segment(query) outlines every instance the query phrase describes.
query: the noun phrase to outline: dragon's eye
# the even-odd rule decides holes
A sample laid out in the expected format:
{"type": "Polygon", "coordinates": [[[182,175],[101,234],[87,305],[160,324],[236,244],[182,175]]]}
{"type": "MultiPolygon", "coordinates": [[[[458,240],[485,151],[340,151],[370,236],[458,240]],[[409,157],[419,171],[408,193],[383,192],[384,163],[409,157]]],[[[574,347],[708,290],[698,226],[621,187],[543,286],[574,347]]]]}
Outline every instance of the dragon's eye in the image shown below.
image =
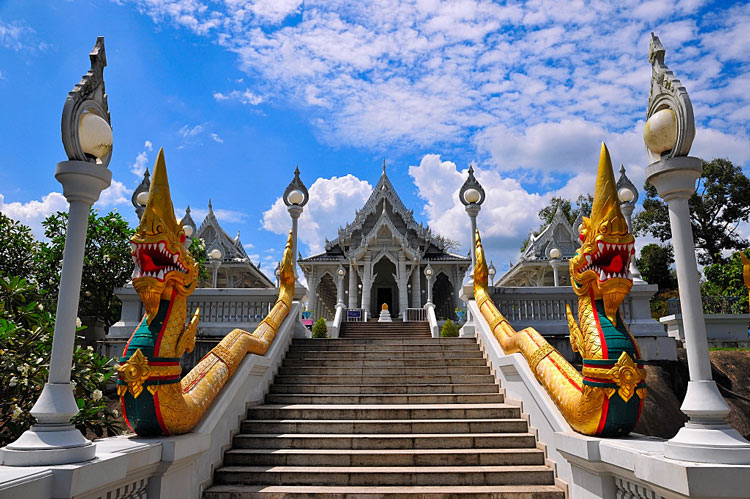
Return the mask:
{"type": "Polygon", "coordinates": [[[183,232],[180,236],[180,240],[182,244],[183,243],[186,241],[186,236],[183,232]]]}
{"type": "Polygon", "coordinates": [[[603,234],[607,234],[609,229],[608,225],[610,224],[606,221],[601,224],[600,223],[599,232],[603,234]]]}
{"type": "Polygon", "coordinates": [[[586,231],[581,231],[579,235],[579,239],[580,239],[582,243],[584,242],[586,237],[585,232],[586,231]]]}

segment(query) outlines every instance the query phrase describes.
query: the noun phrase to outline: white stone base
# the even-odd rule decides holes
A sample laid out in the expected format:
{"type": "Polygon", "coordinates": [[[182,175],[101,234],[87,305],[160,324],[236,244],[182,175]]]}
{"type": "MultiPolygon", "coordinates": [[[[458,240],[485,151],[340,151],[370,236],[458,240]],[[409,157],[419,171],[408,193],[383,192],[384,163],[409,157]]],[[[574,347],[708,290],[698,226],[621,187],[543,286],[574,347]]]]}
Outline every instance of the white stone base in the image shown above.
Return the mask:
{"type": "Polygon", "coordinates": [[[387,310],[381,310],[380,315],[377,322],[392,322],[392,319],[389,311],[387,310]]]}

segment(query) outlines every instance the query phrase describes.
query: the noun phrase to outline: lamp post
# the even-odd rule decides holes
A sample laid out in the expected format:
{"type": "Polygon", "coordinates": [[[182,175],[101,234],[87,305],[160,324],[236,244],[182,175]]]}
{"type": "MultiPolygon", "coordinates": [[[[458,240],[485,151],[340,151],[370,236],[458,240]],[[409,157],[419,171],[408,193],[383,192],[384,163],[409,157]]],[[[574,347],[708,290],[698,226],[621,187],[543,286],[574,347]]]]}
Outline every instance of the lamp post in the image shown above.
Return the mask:
{"type": "Polygon", "coordinates": [[[337,272],[337,303],[336,307],[344,307],[344,301],[343,282],[346,272],[343,266],[339,265],[337,272]]]}
{"type": "Polygon", "coordinates": [[[274,271],[274,273],[276,280],[276,287],[277,289],[280,288],[280,270],[281,272],[280,266],[280,262],[278,262],[276,267],[274,271]]]}
{"type": "Polygon", "coordinates": [[[695,133],[692,105],[686,90],[664,63],[665,50],[659,39],[652,32],[649,54],[652,70],[651,89],[644,135],[648,155],[651,163],[646,170],[647,181],[651,183],[668,205],[683,321],[690,379],[681,409],[688,417],[688,422],[665,445],[665,458],[706,463],[735,464],[750,464],[750,443],[723,420],[730,410],[712,378],[705,324],[703,315],[688,200],[695,190],[695,183],[702,171],[701,159],[688,156],[695,133]]]}
{"type": "Polygon", "coordinates": [[[550,264],[553,269],[553,276],[554,286],[557,287],[559,286],[559,282],[558,269],[561,264],[560,260],[559,260],[561,253],[559,249],[555,247],[549,250],[550,264]]]}
{"type": "Polygon", "coordinates": [[[488,269],[488,273],[490,280],[490,286],[494,286],[494,278],[496,274],[496,269],[493,264],[492,260],[488,269]]]}
{"type": "Polygon", "coordinates": [[[433,270],[430,264],[428,264],[424,271],[426,277],[427,283],[427,298],[426,305],[435,306],[432,302],[432,282],[433,270]]]}
{"type": "Polygon", "coordinates": [[[90,56],[91,68],[69,94],[64,105],[62,117],[62,141],[69,160],[57,164],[55,177],[63,185],[63,193],[70,205],[56,313],[56,317],[48,379],[38,399],[30,412],[37,422],[14,442],[3,448],[0,457],[2,464],[13,466],[36,466],[64,464],[89,460],[95,458],[95,445],[84,437],[69,421],[79,412],[70,382],[86,235],[90,207],[99,197],[100,193],[110,185],[112,175],[108,168],[112,150],[112,134],[102,71],[107,64],[103,37],[99,37],[90,56]]]}
{"type": "MultiPolygon", "coordinates": [[[[625,217],[628,229],[632,234],[632,223],[631,218],[635,205],[639,198],[637,189],[627,176],[624,166],[621,164],[620,172],[620,176],[617,181],[616,185],[621,211],[625,217]]],[[[629,270],[635,284],[644,282],[639,272],[635,263],[635,258],[631,258],[629,270]]]]}
{"type": "Polygon", "coordinates": [[[467,278],[473,278],[473,274],[476,258],[474,248],[474,243],[476,231],[476,219],[478,214],[485,199],[485,193],[483,188],[479,183],[474,176],[473,164],[469,166],[468,173],[468,177],[462,186],[459,192],[459,198],[470,218],[471,223],[470,244],[469,242],[472,265],[467,274],[467,278]]]}
{"type": "Polygon", "coordinates": [[[219,249],[214,249],[209,252],[208,256],[210,257],[210,265],[213,270],[213,288],[217,288],[217,282],[218,270],[221,265],[222,253],[219,249]]]}
{"type": "Polygon", "coordinates": [[[309,194],[307,189],[300,179],[300,171],[296,166],[293,179],[286,188],[283,195],[283,200],[292,219],[293,246],[292,250],[292,265],[294,270],[295,280],[297,276],[297,256],[298,220],[303,211],[303,209],[309,200],[309,194]]]}

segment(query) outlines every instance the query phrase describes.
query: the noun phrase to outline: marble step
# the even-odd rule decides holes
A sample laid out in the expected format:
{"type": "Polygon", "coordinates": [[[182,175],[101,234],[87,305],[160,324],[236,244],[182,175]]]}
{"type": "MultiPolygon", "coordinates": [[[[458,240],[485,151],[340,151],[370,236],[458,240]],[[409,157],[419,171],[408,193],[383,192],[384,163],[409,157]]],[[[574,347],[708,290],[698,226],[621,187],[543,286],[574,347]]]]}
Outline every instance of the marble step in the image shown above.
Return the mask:
{"type": "Polygon", "coordinates": [[[485,375],[490,373],[490,369],[486,364],[482,365],[434,366],[425,366],[390,366],[386,365],[347,367],[309,367],[309,365],[284,365],[280,368],[279,375],[303,375],[307,376],[316,375],[360,375],[364,376],[371,375],[398,376],[431,375],[485,375]]]}
{"type": "Polygon", "coordinates": [[[329,384],[315,383],[319,380],[308,379],[307,383],[287,384],[274,383],[270,388],[270,393],[297,394],[444,394],[487,393],[499,393],[499,384],[454,384],[450,383],[438,384],[423,383],[406,385],[388,384],[329,384]]]}
{"type": "Polygon", "coordinates": [[[324,497],[328,499],[375,499],[386,498],[391,499],[404,498],[427,499],[455,499],[459,497],[469,497],[473,499],[565,499],[565,492],[556,486],[548,485],[503,485],[481,486],[336,486],[287,486],[265,485],[215,485],[203,492],[203,499],[308,499],[315,496],[324,497]]]}
{"type": "Polygon", "coordinates": [[[390,376],[360,376],[344,375],[340,376],[330,375],[309,376],[295,375],[277,375],[272,386],[281,386],[289,384],[301,384],[314,383],[326,385],[343,384],[365,384],[407,386],[417,384],[451,384],[455,385],[468,384],[495,384],[494,376],[489,375],[460,375],[400,376],[396,377],[390,376]]]}
{"type": "Polygon", "coordinates": [[[240,432],[244,434],[288,434],[293,433],[320,434],[324,433],[333,434],[384,434],[388,433],[409,434],[417,434],[456,433],[460,432],[475,433],[528,433],[528,426],[525,419],[456,419],[434,420],[310,420],[245,420],[241,423],[240,432]]]}
{"type": "Polygon", "coordinates": [[[466,419],[521,418],[520,407],[501,403],[490,404],[440,404],[368,405],[357,404],[353,405],[311,405],[307,404],[291,405],[260,405],[248,408],[247,413],[247,419],[270,420],[287,420],[291,419],[318,420],[376,420],[393,419],[397,420],[414,419],[466,419]]]}
{"type": "Polygon", "coordinates": [[[486,366],[486,360],[482,358],[454,358],[436,359],[416,357],[408,358],[392,358],[370,359],[366,358],[352,359],[326,358],[288,358],[283,362],[282,367],[289,367],[293,366],[306,367],[405,367],[441,367],[472,366],[477,367],[486,366]]]}
{"type": "Polygon", "coordinates": [[[314,339],[306,338],[292,339],[292,346],[327,345],[333,347],[352,345],[422,345],[429,346],[438,344],[443,345],[468,344],[477,345],[477,340],[474,338],[457,338],[459,337],[446,338],[413,339],[405,339],[393,338],[385,340],[377,339],[352,339],[340,338],[336,339],[328,338],[314,339]]]}
{"type": "Polygon", "coordinates": [[[282,394],[268,393],[265,398],[266,403],[271,404],[400,404],[446,404],[457,403],[462,404],[500,403],[504,402],[504,395],[500,393],[439,394],[282,394]]]}
{"type": "Polygon", "coordinates": [[[479,350],[478,345],[474,342],[422,344],[414,344],[392,343],[387,344],[375,343],[354,343],[340,344],[316,340],[316,343],[302,344],[292,343],[288,352],[305,351],[329,351],[333,352],[344,351],[370,352],[381,351],[402,351],[419,352],[448,351],[479,350]]]}
{"type": "Polygon", "coordinates": [[[431,351],[348,351],[341,350],[337,351],[319,351],[301,350],[289,351],[286,356],[286,360],[298,359],[319,360],[369,360],[400,359],[410,360],[413,359],[428,359],[432,360],[455,359],[483,359],[483,353],[476,349],[471,350],[453,350],[431,351]]]}

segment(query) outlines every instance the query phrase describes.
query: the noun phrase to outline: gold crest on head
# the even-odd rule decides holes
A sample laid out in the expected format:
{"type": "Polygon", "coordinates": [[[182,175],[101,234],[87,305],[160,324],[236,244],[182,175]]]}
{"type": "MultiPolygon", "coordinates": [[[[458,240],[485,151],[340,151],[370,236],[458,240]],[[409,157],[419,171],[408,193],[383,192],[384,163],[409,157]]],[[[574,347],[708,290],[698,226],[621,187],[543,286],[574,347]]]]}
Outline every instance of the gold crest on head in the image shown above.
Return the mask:
{"type": "Polygon", "coordinates": [[[190,295],[197,285],[198,265],[185,246],[186,236],[182,224],[177,221],[172,203],[163,149],[160,149],[151,179],[148,200],[137,230],[131,239],[132,255],[136,264],[133,276],[133,284],[145,306],[149,322],[155,317],[161,299],[169,299],[173,291],[185,297],[190,295]]]}
{"type": "Polygon", "coordinates": [[[602,143],[593,203],[590,217],[584,217],[580,229],[582,246],[570,261],[571,280],[575,292],[580,296],[593,290],[595,298],[603,300],[607,317],[614,324],[618,307],[632,287],[632,277],[629,271],[630,262],[634,254],[634,239],[628,229],[626,220],[621,211],[610,155],[606,145],[602,143]]]}

